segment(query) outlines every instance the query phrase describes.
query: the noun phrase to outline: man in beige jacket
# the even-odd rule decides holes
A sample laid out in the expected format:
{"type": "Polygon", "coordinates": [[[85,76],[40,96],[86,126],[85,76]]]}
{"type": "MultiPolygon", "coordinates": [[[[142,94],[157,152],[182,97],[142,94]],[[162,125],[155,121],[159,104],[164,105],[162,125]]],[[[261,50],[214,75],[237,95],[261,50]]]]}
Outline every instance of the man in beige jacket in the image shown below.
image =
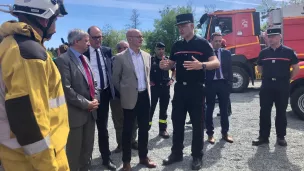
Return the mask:
{"type": "Polygon", "coordinates": [[[156,164],[150,161],[151,160],[147,157],[148,151],[148,138],[149,122],[150,100],[150,89],[149,80],[151,61],[151,56],[147,53],[141,50],[140,50],[143,40],[142,33],[138,30],[132,29],[127,32],[126,36],[129,44],[128,49],[116,55],[113,65],[113,84],[120,94],[121,105],[123,109],[124,117],[122,140],[123,155],[122,159],[124,163],[123,168],[124,171],[130,171],[131,169],[130,163],[131,159],[131,144],[132,130],[134,123],[136,117],[137,119],[139,129],[138,132],[138,148],[140,163],[150,168],[155,168],[156,164]]]}

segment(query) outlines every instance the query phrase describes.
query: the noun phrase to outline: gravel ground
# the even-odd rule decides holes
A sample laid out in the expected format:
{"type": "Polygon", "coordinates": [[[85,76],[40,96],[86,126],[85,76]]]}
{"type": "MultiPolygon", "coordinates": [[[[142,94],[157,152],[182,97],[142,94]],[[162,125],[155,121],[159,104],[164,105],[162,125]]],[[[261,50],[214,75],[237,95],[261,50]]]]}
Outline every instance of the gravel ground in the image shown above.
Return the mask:
{"type": "MultiPolygon", "coordinates": [[[[230,133],[233,137],[235,142],[232,145],[221,140],[220,128],[220,121],[216,114],[219,111],[217,106],[214,113],[215,134],[216,142],[213,146],[205,141],[203,164],[202,170],[223,171],[228,171],[239,170],[244,171],[248,170],[257,171],[297,171],[304,170],[304,130],[303,121],[299,120],[291,111],[290,105],[287,110],[288,124],[286,140],[287,139],[288,147],[281,147],[275,144],[276,138],[274,124],[275,108],[273,108],[272,114],[272,127],[270,140],[270,144],[259,147],[253,147],[250,142],[258,136],[259,120],[259,101],[258,88],[261,83],[257,83],[255,86],[251,86],[245,93],[235,94],[231,94],[232,108],[232,114],[230,118],[230,133]]],[[[191,150],[192,130],[192,126],[186,126],[185,130],[184,153],[184,161],[166,167],[162,166],[162,160],[170,154],[170,150],[172,143],[172,138],[164,140],[158,137],[158,125],[157,123],[158,113],[155,113],[152,127],[149,136],[149,157],[158,164],[157,168],[150,170],[160,171],[179,171],[181,170],[186,171],[191,170],[191,150]]],[[[102,160],[99,153],[96,133],[95,136],[95,143],[93,155],[93,161],[91,171],[107,170],[101,164],[102,160]]],[[[111,152],[116,148],[115,132],[112,120],[110,115],[109,123],[110,147],[111,152]]],[[[133,150],[131,165],[133,169],[142,171],[149,170],[138,163],[138,158],[137,151],[133,150]]],[[[121,153],[117,154],[113,153],[111,157],[120,170],[122,168],[121,153]]],[[[168,118],[168,131],[172,136],[172,126],[170,116],[168,118]]],[[[168,110],[168,114],[171,115],[171,103],[168,110]]],[[[170,92],[173,93],[172,87],[170,92]]],[[[187,116],[187,121],[190,119],[187,116]]]]}
{"type": "MultiPolygon", "coordinates": [[[[219,111],[217,106],[214,113],[215,134],[216,142],[213,146],[205,141],[204,156],[203,160],[204,164],[201,170],[224,171],[242,170],[265,171],[276,171],[280,170],[285,171],[297,171],[304,170],[304,154],[303,150],[304,146],[304,130],[303,121],[299,120],[291,111],[290,105],[287,110],[288,121],[287,138],[288,145],[286,148],[275,145],[276,139],[274,121],[272,119],[272,127],[270,140],[270,144],[259,147],[253,147],[250,142],[258,136],[259,120],[259,93],[258,88],[261,83],[257,83],[255,86],[251,86],[245,93],[235,94],[231,94],[232,108],[233,113],[230,118],[230,133],[233,137],[235,142],[230,144],[220,140],[221,136],[220,131],[220,121],[216,114],[219,111]]],[[[172,138],[164,140],[158,137],[158,113],[155,113],[151,130],[149,136],[149,157],[158,164],[158,168],[150,170],[160,171],[163,170],[165,171],[180,170],[186,171],[191,170],[191,150],[192,130],[192,126],[186,126],[185,130],[184,153],[184,161],[166,167],[162,166],[162,160],[170,154],[170,150],[172,143],[172,138]]],[[[102,160],[99,155],[97,140],[95,142],[92,171],[105,170],[101,165],[102,160]]],[[[138,164],[139,163],[137,152],[133,150],[131,165],[135,171],[138,170],[142,171],[149,170],[138,164]]],[[[115,133],[112,120],[109,120],[110,148],[113,151],[116,147],[115,133]]],[[[114,162],[120,169],[122,168],[121,153],[117,154],[112,154],[112,158],[114,162]]],[[[169,115],[168,120],[168,131],[172,136],[172,129],[171,118],[169,115]]],[[[168,110],[168,114],[171,115],[171,103],[168,110]]],[[[274,120],[275,113],[275,108],[273,108],[272,115],[274,120]]],[[[171,88],[171,97],[173,97],[173,88],[171,88]]],[[[187,121],[190,119],[187,116],[187,121]]]]}

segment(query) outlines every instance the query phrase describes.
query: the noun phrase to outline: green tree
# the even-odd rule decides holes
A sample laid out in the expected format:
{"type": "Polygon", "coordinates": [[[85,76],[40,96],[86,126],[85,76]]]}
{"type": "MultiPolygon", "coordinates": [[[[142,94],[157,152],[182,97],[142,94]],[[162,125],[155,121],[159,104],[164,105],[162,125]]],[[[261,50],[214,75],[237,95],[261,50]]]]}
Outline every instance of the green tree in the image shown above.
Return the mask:
{"type": "Polygon", "coordinates": [[[138,28],[141,23],[139,20],[139,17],[140,15],[137,9],[133,9],[132,12],[132,14],[130,18],[131,24],[129,24],[127,25],[127,29],[132,29],[130,28],[138,29],[138,28]]]}
{"type": "Polygon", "coordinates": [[[262,24],[261,25],[261,31],[265,32],[267,28],[267,23],[266,22],[262,24]]]}
{"type": "MultiPolygon", "coordinates": [[[[54,57],[52,52],[49,50],[47,50],[47,52],[50,56],[52,59],[54,57]]],[[[49,49],[49,48],[48,47],[48,49],[49,49]]]]}
{"type": "Polygon", "coordinates": [[[122,40],[126,40],[126,35],[125,37],[126,31],[127,30],[115,30],[109,25],[105,25],[102,30],[103,30],[103,37],[102,44],[111,48],[112,49],[112,53],[115,54],[117,53],[116,47],[117,43],[121,41],[122,40]]]}
{"type": "Polygon", "coordinates": [[[188,6],[179,6],[174,8],[167,6],[163,8],[163,9],[159,11],[160,15],[161,18],[154,21],[154,25],[155,29],[153,31],[149,31],[144,33],[146,45],[146,49],[149,49],[151,53],[152,52],[154,51],[155,43],[160,41],[166,44],[166,53],[169,54],[171,50],[171,48],[174,43],[175,42],[180,39],[180,38],[177,27],[175,26],[176,22],[176,16],[183,13],[190,13],[188,12],[194,13],[194,9],[192,8],[191,4],[186,5],[188,6]]]}
{"type": "Polygon", "coordinates": [[[273,9],[277,8],[279,4],[278,5],[278,1],[272,0],[262,0],[260,5],[256,8],[257,10],[257,11],[261,12],[261,18],[262,20],[267,19],[268,16],[270,11],[273,9]]]}

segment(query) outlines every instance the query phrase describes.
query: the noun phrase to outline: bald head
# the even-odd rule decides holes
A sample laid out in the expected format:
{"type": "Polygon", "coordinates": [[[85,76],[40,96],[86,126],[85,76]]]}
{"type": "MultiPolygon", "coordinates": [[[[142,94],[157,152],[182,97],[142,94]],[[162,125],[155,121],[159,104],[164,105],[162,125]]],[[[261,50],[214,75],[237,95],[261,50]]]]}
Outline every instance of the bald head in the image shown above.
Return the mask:
{"type": "Polygon", "coordinates": [[[95,49],[100,48],[102,43],[102,32],[100,28],[96,26],[91,26],[88,30],[88,32],[90,40],[90,45],[95,49]]]}
{"type": "Polygon", "coordinates": [[[137,29],[129,29],[126,34],[127,37],[132,36],[138,33],[142,33],[137,29]]]}
{"type": "Polygon", "coordinates": [[[128,47],[129,49],[129,45],[128,42],[124,41],[120,41],[116,46],[118,54],[119,53],[127,49],[128,47]]]}
{"type": "Polygon", "coordinates": [[[137,29],[132,29],[128,30],[126,34],[127,40],[129,44],[130,48],[139,49],[142,44],[143,40],[143,37],[141,32],[137,29]]]}

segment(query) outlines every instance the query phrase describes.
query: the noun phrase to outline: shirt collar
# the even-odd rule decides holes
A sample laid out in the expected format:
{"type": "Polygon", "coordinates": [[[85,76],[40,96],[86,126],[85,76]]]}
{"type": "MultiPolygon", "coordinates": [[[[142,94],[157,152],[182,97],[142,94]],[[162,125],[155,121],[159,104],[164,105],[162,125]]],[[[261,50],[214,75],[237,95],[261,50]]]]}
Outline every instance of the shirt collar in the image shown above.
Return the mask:
{"type": "Polygon", "coordinates": [[[77,58],[79,58],[82,54],[75,50],[74,48],[70,47],[70,49],[77,58]]]}
{"type": "Polygon", "coordinates": [[[274,49],[269,46],[269,49],[273,51],[281,50],[283,47],[282,43],[279,47],[274,50],[274,49]]]}
{"type": "MultiPolygon", "coordinates": [[[[91,46],[89,46],[90,53],[94,53],[96,49],[91,46]]],[[[97,49],[99,51],[100,51],[98,47],[97,49]]]]}
{"type": "Polygon", "coordinates": [[[186,43],[190,43],[191,42],[197,38],[198,37],[194,34],[193,38],[187,42],[184,38],[184,41],[182,42],[186,43]]]}
{"type": "Polygon", "coordinates": [[[221,48],[217,49],[218,50],[214,49],[214,52],[217,52],[215,51],[220,52],[221,50],[221,48]]]}
{"type": "Polygon", "coordinates": [[[139,49],[139,54],[136,54],[130,47],[129,49],[130,53],[133,57],[133,55],[137,55],[141,54],[141,51],[139,49]]]}

